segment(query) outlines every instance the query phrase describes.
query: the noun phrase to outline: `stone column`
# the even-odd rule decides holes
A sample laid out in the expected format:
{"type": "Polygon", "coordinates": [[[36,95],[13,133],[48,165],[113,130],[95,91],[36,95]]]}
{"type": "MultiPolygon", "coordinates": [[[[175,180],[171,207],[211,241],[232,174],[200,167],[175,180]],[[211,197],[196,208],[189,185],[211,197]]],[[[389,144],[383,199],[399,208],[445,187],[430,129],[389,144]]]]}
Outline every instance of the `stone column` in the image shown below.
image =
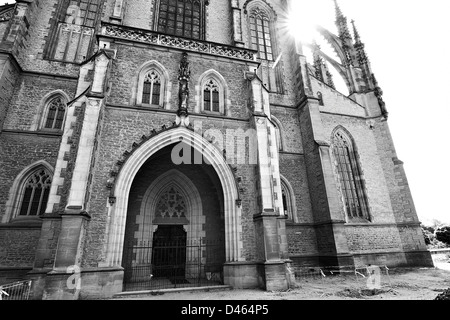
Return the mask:
{"type": "Polygon", "coordinates": [[[266,290],[284,290],[288,288],[288,282],[286,276],[286,264],[283,259],[287,253],[282,253],[282,249],[286,247],[281,239],[284,232],[280,229],[279,219],[282,212],[282,205],[281,186],[277,158],[274,159],[274,147],[276,144],[275,131],[271,132],[269,94],[254,73],[247,73],[247,78],[250,82],[253,101],[253,124],[256,132],[257,154],[258,205],[260,212],[254,215],[255,232],[256,240],[256,251],[257,259],[260,263],[258,269],[258,273],[262,280],[262,284],[266,290]]]}
{"type": "Polygon", "coordinates": [[[86,206],[86,199],[89,188],[89,175],[91,171],[101,109],[103,104],[107,71],[113,53],[108,50],[101,50],[94,58],[94,76],[90,90],[85,97],[86,105],[84,118],[80,135],[75,165],[71,181],[71,186],[65,211],[61,215],[61,226],[53,269],[47,275],[45,287],[42,299],[61,300],[79,299],[81,288],[76,281],[81,281],[81,263],[85,230],[90,219],[86,206]]]}

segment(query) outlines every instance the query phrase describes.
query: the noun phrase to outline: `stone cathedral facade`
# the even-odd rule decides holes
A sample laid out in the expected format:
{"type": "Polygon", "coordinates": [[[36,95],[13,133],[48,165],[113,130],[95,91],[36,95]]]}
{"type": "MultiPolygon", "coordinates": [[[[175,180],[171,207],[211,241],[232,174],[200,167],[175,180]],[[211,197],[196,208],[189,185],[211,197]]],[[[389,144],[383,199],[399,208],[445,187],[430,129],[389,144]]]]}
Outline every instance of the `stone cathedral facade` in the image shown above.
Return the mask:
{"type": "Polygon", "coordinates": [[[79,299],[102,298],[164,279],[171,283],[189,283],[195,274],[198,285],[211,281],[239,288],[288,289],[293,278],[289,271],[303,266],[332,267],[371,265],[404,266],[431,266],[402,161],[398,159],[390,132],[386,106],[358,31],[335,2],[337,32],[318,30],[337,54],[337,60],[328,55],[316,44],[302,44],[285,29],[291,1],[281,0],[20,0],[0,7],[0,284],[26,279],[33,280],[32,293],[34,299],[79,299]],[[348,87],[348,96],[336,90],[330,68],[335,68],[348,87]],[[313,59],[307,59],[304,50],[311,50],[313,59]]]}

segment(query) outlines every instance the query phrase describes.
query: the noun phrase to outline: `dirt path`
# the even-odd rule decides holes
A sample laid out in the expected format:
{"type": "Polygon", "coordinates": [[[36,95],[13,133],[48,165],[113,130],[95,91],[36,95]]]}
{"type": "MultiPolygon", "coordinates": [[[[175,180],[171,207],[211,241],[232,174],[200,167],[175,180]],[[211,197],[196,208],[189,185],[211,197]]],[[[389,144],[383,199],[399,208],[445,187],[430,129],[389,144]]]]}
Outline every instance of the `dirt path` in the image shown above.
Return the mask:
{"type": "Polygon", "coordinates": [[[297,279],[297,288],[282,292],[268,292],[260,290],[235,290],[184,292],[137,296],[121,297],[115,299],[126,300],[239,300],[243,301],[248,300],[358,300],[362,299],[367,300],[433,300],[441,293],[450,287],[450,263],[445,263],[441,268],[405,269],[393,269],[388,271],[388,275],[383,273],[380,289],[369,290],[367,279],[360,277],[356,278],[354,274],[320,277],[297,279]]]}

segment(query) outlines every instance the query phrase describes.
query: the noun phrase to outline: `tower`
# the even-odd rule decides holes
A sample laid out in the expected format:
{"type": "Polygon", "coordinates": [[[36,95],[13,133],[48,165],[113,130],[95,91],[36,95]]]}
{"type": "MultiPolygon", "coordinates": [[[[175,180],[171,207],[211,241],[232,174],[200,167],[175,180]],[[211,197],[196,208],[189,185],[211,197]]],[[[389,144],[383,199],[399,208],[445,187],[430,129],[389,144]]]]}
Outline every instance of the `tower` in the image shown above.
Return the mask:
{"type": "Polygon", "coordinates": [[[352,36],[345,16],[336,1],[337,36],[320,27],[321,34],[334,47],[341,61],[331,59],[314,44],[314,61],[308,61],[301,50],[303,45],[282,29],[290,1],[242,0],[44,0],[19,2],[0,7],[0,139],[2,168],[0,172],[0,239],[0,280],[32,278],[35,299],[83,299],[112,296],[123,291],[150,289],[156,283],[170,286],[225,284],[238,288],[287,289],[293,280],[288,271],[303,266],[350,266],[379,263],[391,266],[431,266],[401,161],[397,158],[388,125],[386,106],[355,23],[352,36]],[[351,92],[346,96],[336,91],[329,67],[336,68],[351,92]]]}

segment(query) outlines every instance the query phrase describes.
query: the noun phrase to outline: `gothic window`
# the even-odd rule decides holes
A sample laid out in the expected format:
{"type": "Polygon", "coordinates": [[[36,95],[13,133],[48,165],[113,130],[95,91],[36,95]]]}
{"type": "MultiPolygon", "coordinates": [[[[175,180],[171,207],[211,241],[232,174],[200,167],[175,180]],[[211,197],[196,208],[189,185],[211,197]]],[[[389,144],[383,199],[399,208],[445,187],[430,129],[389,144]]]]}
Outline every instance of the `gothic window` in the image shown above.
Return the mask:
{"type": "Polygon", "coordinates": [[[272,117],[272,122],[274,126],[275,130],[276,141],[278,150],[280,151],[284,151],[283,140],[281,131],[282,129],[281,124],[278,119],[273,116],[272,117]]]}
{"type": "Polygon", "coordinates": [[[44,169],[39,169],[29,176],[25,183],[23,193],[20,200],[20,207],[18,215],[21,216],[39,216],[44,214],[49,196],[51,184],[51,175],[44,169]]]}
{"type": "Polygon", "coordinates": [[[156,70],[152,70],[146,74],[144,81],[143,88],[142,103],[145,104],[160,105],[161,91],[161,76],[156,70]]]}
{"type": "Polygon", "coordinates": [[[186,204],[184,200],[182,195],[176,190],[172,187],[165,192],[161,197],[157,205],[156,214],[156,218],[186,218],[186,204]]]}
{"type": "Polygon", "coordinates": [[[352,141],[342,130],[337,130],[333,137],[333,153],[338,172],[340,184],[346,212],[349,219],[360,218],[369,220],[369,216],[367,198],[365,192],[364,180],[358,162],[358,156],[352,141]]]}
{"type": "Polygon", "coordinates": [[[157,31],[162,33],[201,40],[204,39],[204,0],[159,0],[159,9],[157,19],[157,31]]]}
{"type": "Polygon", "coordinates": [[[94,39],[94,29],[97,23],[101,11],[100,4],[101,0],[69,0],[71,1],[60,2],[57,17],[58,21],[54,22],[54,32],[46,50],[48,56],[52,59],[60,61],[80,63],[87,57],[92,50],[94,39]]]}
{"type": "Polygon", "coordinates": [[[295,198],[292,188],[287,180],[283,177],[281,177],[281,182],[282,198],[284,214],[286,217],[288,221],[290,221],[294,222],[295,220],[296,209],[295,198]]]}
{"type": "Polygon", "coordinates": [[[63,97],[58,96],[49,101],[46,108],[46,113],[44,127],[42,127],[46,130],[62,130],[64,122],[66,111],[66,104],[63,97]]]}
{"type": "Polygon", "coordinates": [[[166,98],[168,85],[168,74],[164,67],[157,61],[153,60],[148,62],[141,68],[137,77],[137,89],[135,99],[136,105],[141,106],[164,107],[167,102],[166,98]]]}
{"type": "Polygon", "coordinates": [[[216,112],[220,112],[220,88],[218,84],[214,79],[211,79],[205,83],[203,94],[204,107],[204,111],[216,112]]]}
{"type": "Polygon", "coordinates": [[[250,20],[250,32],[252,45],[259,53],[259,58],[265,60],[273,60],[273,55],[271,35],[270,26],[270,20],[267,14],[263,11],[258,8],[256,8],[251,11],[249,16],[250,20]]]}
{"type": "Polygon", "coordinates": [[[284,214],[286,217],[289,217],[289,211],[287,199],[286,191],[283,187],[282,189],[282,198],[283,202],[284,214]]]}

